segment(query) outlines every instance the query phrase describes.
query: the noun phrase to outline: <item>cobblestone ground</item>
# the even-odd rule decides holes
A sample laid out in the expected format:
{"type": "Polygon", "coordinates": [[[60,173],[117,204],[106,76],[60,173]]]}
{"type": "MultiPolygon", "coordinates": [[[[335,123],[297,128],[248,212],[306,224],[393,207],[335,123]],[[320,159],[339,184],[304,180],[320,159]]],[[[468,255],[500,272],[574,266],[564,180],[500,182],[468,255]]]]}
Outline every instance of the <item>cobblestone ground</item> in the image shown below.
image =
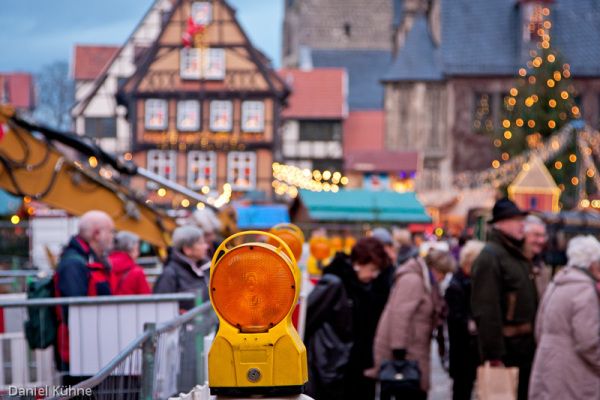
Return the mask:
{"type": "Polygon", "coordinates": [[[432,341],[431,356],[432,356],[431,365],[431,386],[429,393],[428,400],[452,400],[452,380],[442,366],[440,359],[438,355],[437,345],[436,341],[432,341]]]}

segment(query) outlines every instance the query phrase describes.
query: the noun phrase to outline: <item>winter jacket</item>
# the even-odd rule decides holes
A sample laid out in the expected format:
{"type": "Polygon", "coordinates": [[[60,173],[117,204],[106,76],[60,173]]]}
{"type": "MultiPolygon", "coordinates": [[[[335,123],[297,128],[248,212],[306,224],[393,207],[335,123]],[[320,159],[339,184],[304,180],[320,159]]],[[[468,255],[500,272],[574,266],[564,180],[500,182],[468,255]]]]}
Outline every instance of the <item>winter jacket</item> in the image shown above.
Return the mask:
{"type": "MultiPolygon", "coordinates": [[[[90,296],[112,295],[110,284],[112,278],[110,266],[107,261],[97,256],[84,239],[75,235],[64,249],[60,259],[55,277],[57,292],[57,297],[90,296]]],[[[57,307],[59,323],[57,337],[57,365],[59,370],[68,370],[69,360],[68,307],[57,307]]]]}
{"type": "Polygon", "coordinates": [[[530,336],[533,344],[533,330],[538,302],[538,296],[530,261],[522,254],[520,246],[523,242],[515,242],[494,228],[490,234],[486,246],[475,260],[472,267],[472,286],[471,303],[473,315],[477,325],[481,360],[501,359],[510,360],[514,358],[532,360],[534,348],[521,348],[519,344],[515,349],[511,340],[510,349],[507,347],[506,338],[530,336]]]}
{"type": "Polygon", "coordinates": [[[472,316],[470,303],[471,289],[471,280],[459,269],[454,274],[444,296],[449,310],[447,321],[450,348],[449,353],[450,366],[449,371],[451,377],[455,379],[459,377],[470,380],[475,380],[476,369],[479,364],[479,354],[477,346],[477,337],[472,316]]]}
{"type": "Polygon", "coordinates": [[[135,262],[128,253],[120,251],[114,251],[109,257],[113,272],[111,288],[114,295],[122,295],[151,294],[151,290],[147,282],[144,270],[141,266],[136,265],[135,262]]]}
{"type": "Polygon", "coordinates": [[[406,359],[417,360],[421,371],[421,379],[420,386],[423,391],[428,391],[430,384],[430,349],[432,334],[439,321],[439,315],[442,311],[443,301],[437,285],[432,279],[428,268],[421,256],[407,260],[396,272],[396,279],[388,301],[378,324],[373,346],[374,367],[364,373],[368,376],[377,378],[382,361],[393,359],[393,349],[406,349],[406,359]]]}
{"type": "Polygon", "coordinates": [[[565,267],[556,276],[546,292],[537,316],[535,334],[538,345],[532,370],[529,391],[530,399],[542,400],[585,399],[600,399],[600,314],[597,289],[590,274],[575,267],[565,267]]]}
{"type": "Polygon", "coordinates": [[[307,349],[309,380],[307,394],[318,400],[353,399],[363,399],[365,387],[363,371],[372,366],[372,343],[376,325],[373,297],[369,286],[359,281],[347,255],[338,252],[329,266],[324,269],[322,277],[308,297],[305,342],[307,349]]]}
{"type": "MultiPolygon", "coordinates": [[[[165,293],[196,292],[200,289],[201,300],[204,302],[209,300],[208,284],[209,280],[210,262],[202,262],[197,265],[176,249],[171,252],[171,257],[157,281],[154,287],[154,294],[165,293]],[[192,267],[193,264],[196,270],[192,267]]],[[[195,306],[194,301],[180,301],[180,307],[183,311],[187,311],[195,306]]]]}

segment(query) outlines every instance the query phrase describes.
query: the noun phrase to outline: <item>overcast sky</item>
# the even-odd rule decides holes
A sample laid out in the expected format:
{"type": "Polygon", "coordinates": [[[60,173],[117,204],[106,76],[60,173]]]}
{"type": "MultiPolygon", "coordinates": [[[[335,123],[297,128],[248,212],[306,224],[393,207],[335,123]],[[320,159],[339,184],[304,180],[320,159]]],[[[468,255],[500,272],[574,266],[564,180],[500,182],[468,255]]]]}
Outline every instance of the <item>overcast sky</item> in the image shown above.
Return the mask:
{"type": "MultiPolygon", "coordinates": [[[[122,45],[132,32],[155,0],[0,0],[0,72],[38,72],[43,66],[59,60],[71,62],[74,44],[122,45]]],[[[281,32],[283,21],[283,0],[227,0],[237,11],[237,18],[254,45],[271,59],[275,67],[280,67],[281,32]]]]}

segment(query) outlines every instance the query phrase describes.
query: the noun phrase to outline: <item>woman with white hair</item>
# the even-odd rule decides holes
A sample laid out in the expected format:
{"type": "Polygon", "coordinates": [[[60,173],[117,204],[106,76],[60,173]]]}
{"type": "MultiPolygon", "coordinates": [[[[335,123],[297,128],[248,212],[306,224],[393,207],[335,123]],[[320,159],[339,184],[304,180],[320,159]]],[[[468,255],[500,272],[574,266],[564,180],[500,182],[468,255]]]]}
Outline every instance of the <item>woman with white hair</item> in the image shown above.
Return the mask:
{"type": "Polygon", "coordinates": [[[114,250],[109,256],[109,260],[112,266],[112,278],[111,287],[114,295],[122,295],[150,294],[151,290],[148,284],[144,270],[141,266],[137,265],[135,260],[139,257],[140,253],[139,249],[140,243],[140,239],[136,234],[126,231],[120,231],[115,236],[114,250]]]}
{"type": "MultiPolygon", "coordinates": [[[[202,300],[206,301],[209,299],[208,288],[210,265],[210,261],[207,257],[208,244],[206,243],[202,229],[196,226],[190,225],[186,225],[175,229],[172,236],[172,247],[170,257],[165,267],[163,272],[156,282],[154,289],[154,293],[200,292],[202,300]]],[[[184,312],[194,307],[194,301],[181,301],[180,306],[184,312]]]]}
{"type": "Polygon", "coordinates": [[[592,236],[577,236],[569,242],[567,250],[568,264],[557,274],[547,290],[537,314],[535,332],[538,345],[531,374],[529,393],[530,399],[600,399],[600,307],[596,285],[600,277],[600,243],[592,236]]]}

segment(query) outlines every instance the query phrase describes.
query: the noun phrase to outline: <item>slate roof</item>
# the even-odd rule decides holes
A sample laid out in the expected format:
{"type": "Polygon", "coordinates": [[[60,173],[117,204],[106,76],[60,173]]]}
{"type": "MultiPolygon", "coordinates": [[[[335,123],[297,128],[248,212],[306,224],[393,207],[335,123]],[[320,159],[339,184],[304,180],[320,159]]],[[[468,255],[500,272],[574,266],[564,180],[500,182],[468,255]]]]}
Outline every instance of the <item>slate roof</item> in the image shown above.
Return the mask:
{"type": "Polygon", "coordinates": [[[99,46],[77,45],[74,51],[74,69],[73,74],[75,80],[93,80],[97,78],[104,69],[107,64],[113,60],[120,48],[120,46],[99,46]]]}
{"type": "MultiPolygon", "coordinates": [[[[457,75],[514,75],[523,64],[520,58],[521,42],[520,10],[516,0],[444,0],[442,7],[442,45],[443,73],[457,75]]],[[[597,0],[556,0],[555,4],[549,6],[552,25],[550,34],[553,45],[565,56],[565,60],[570,63],[572,76],[600,76],[600,10],[597,0]]]]}
{"type": "Polygon", "coordinates": [[[436,47],[431,37],[427,19],[423,13],[415,18],[412,28],[408,34],[405,42],[386,75],[383,77],[382,81],[440,81],[444,79],[441,69],[441,63],[439,51],[436,47]]]}
{"type": "Polygon", "coordinates": [[[413,222],[432,222],[431,218],[426,212],[424,207],[413,192],[400,193],[392,191],[372,191],[360,189],[350,190],[341,190],[337,193],[325,192],[314,192],[300,189],[299,198],[303,205],[307,208],[309,217],[314,220],[321,221],[369,221],[402,222],[406,223],[413,222]]]}
{"type": "Polygon", "coordinates": [[[383,110],[366,110],[364,111],[351,111],[344,122],[343,153],[345,158],[351,151],[362,150],[383,150],[385,147],[385,115],[383,110]]]}
{"type": "Polygon", "coordinates": [[[286,69],[278,71],[278,75],[291,87],[292,92],[288,99],[288,106],[282,112],[282,118],[315,119],[343,119],[347,114],[347,80],[345,70],[338,68],[328,68],[326,69],[315,69],[308,71],[297,69],[286,69]]]}
{"type": "Polygon", "coordinates": [[[347,70],[349,83],[348,102],[349,110],[379,110],[383,109],[383,87],[380,82],[381,79],[390,66],[392,55],[391,51],[381,50],[330,50],[312,49],[312,63],[314,68],[344,68],[347,70]]]}

